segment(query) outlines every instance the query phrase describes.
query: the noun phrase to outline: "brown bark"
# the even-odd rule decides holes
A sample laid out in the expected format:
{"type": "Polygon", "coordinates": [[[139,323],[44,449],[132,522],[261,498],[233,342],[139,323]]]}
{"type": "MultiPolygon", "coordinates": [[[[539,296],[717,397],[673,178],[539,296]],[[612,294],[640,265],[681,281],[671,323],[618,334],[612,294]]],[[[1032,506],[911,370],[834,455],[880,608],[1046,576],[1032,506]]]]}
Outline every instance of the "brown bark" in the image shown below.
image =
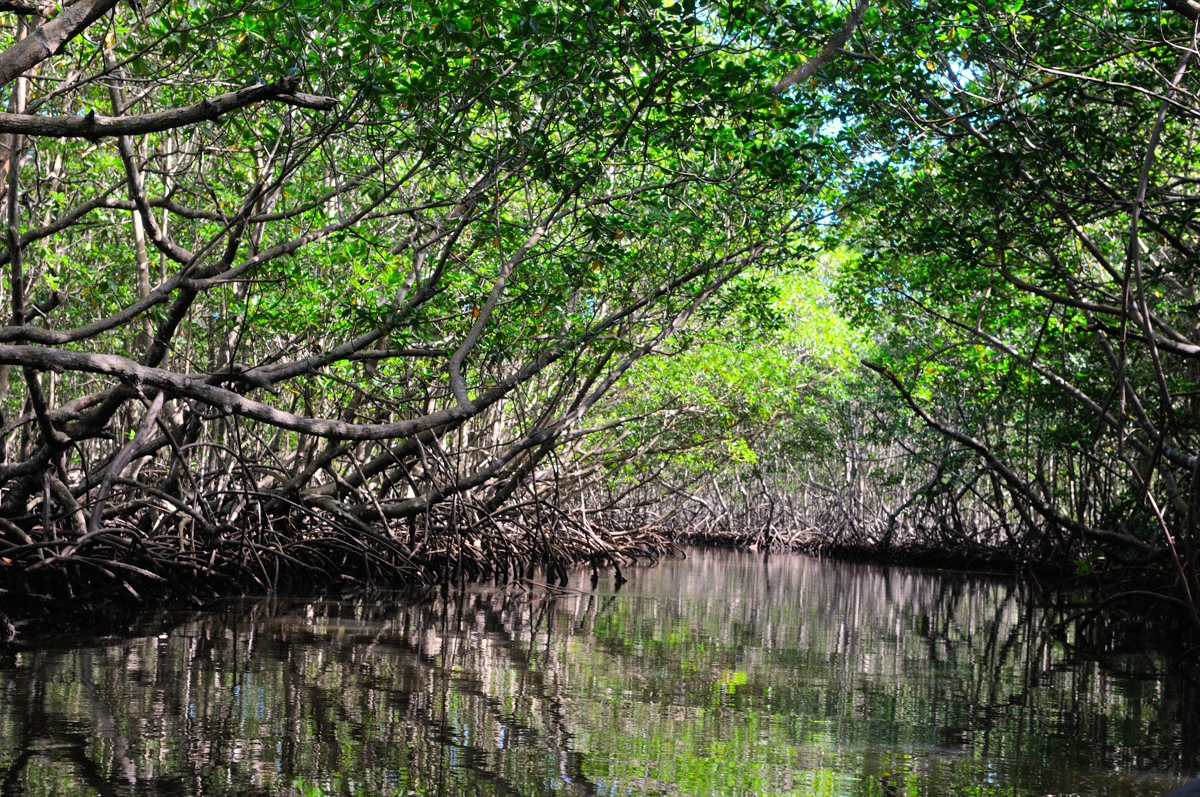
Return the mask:
{"type": "Polygon", "coordinates": [[[298,79],[288,78],[274,83],[249,87],[215,96],[194,105],[134,116],[100,116],[92,112],[82,116],[62,117],[0,113],[0,133],[7,133],[60,138],[83,138],[91,140],[109,136],[134,136],[167,131],[215,120],[233,111],[256,103],[274,101],[320,111],[330,111],[337,107],[337,99],[295,92],[298,79]]]}

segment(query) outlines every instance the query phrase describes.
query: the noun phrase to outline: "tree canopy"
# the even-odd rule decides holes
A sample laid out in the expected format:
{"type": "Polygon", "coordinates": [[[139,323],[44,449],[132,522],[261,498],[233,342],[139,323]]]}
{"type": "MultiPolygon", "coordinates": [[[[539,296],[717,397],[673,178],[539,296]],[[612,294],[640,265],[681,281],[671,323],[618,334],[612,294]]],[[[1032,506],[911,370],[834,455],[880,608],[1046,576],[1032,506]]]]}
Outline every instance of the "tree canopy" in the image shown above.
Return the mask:
{"type": "Polygon", "coordinates": [[[6,591],[52,597],[189,594],[522,574],[538,563],[554,578],[570,563],[612,564],[661,553],[684,526],[741,530],[768,547],[807,533],[883,550],[900,543],[1001,551],[1018,563],[1065,562],[1083,571],[1148,567],[1200,627],[1192,596],[1200,586],[1192,543],[1200,502],[1200,330],[1195,321],[1193,128],[1196,6],[1180,0],[1159,7],[1117,2],[825,3],[638,3],[146,2],[0,3],[0,169],[5,227],[0,344],[0,568],[6,591]]]}
{"type": "Polygon", "coordinates": [[[765,305],[755,273],[790,267],[828,212],[832,142],[822,131],[824,102],[784,102],[762,89],[785,68],[772,40],[745,7],[618,3],[599,7],[522,3],[80,3],[62,8],[15,3],[6,16],[0,63],[7,113],[0,114],[7,245],[2,255],[9,320],[0,330],[4,449],[0,514],[7,583],[51,595],[271,589],[293,584],[515,573],[537,560],[557,569],[580,558],[616,562],[618,549],[655,553],[658,537],[614,543],[574,518],[554,518],[552,452],[635,363],[731,313],[756,314],[765,305]]]}
{"type": "Polygon", "coordinates": [[[1193,539],[1197,522],[1197,339],[1195,285],[1195,13],[1188,7],[1105,2],[1086,4],[1001,2],[882,8],[860,26],[852,57],[837,63],[825,86],[855,121],[853,134],[863,153],[849,190],[861,199],[847,220],[858,259],[842,274],[842,307],[881,344],[873,369],[891,383],[908,411],[972,458],[961,478],[974,485],[970,499],[989,516],[984,538],[1004,542],[1030,561],[1076,561],[1080,570],[1128,567],[1155,558],[1196,623],[1193,539]]]}

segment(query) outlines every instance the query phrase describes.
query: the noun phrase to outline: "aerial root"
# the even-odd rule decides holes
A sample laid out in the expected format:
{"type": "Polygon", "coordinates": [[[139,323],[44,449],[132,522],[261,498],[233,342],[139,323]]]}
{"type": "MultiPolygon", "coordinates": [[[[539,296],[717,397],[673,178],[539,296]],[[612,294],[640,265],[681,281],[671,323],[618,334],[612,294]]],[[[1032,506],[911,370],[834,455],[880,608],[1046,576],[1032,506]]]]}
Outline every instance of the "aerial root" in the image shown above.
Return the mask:
{"type": "MultiPolygon", "coordinates": [[[[540,501],[529,501],[516,508],[490,512],[461,501],[436,507],[398,534],[386,525],[350,524],[332,511],[294,507],[259,523],[259,511],[241,512],[241,521],[198,527],[184,511],[171,516],[145,508],[121,514],[96,530],[72,539],[44,539],[18,544],[5,540],[0,565],[1,603],[37,600],[98,607],[110,602],[159,603],[165,601],[201,603],[220,596],[344,590],[390,590],[487,580],[502,582],[538,576],[555,585],[565,585],[572,567],[581,564],[614,569],[618,583],[624,580],[621,568],[635,562],[652,562],[677,549],[664,535],[651,530],[610,530],[540,501]],[[151,533],[144,532],[150,511],[157,512],[151,533]]],[[[0,635],[16,636],[17,627],[0,614],[0,635]]]]}

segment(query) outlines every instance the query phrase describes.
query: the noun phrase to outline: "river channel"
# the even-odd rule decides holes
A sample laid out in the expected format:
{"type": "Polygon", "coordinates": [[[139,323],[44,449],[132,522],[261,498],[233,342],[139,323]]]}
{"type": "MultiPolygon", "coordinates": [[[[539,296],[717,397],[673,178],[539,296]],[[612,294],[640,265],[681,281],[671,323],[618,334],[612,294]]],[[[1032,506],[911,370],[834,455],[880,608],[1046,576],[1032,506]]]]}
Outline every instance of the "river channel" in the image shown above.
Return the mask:
{"type": "Polygon", "coordinates": [[[1051,634],[1016,582],[949,573],[841,564],[798,556],[695,550],[688,557],[633,570],[619,591],[605,575],[595,590],[582,572],[567,591],[479,588],[419,602],[240,601],[183,617],[162,629],[125,639],[58,639],[44,647],[0,651],[0,795],[11,795],[818,795],[822,797],[1004,795],[1009,797],[1163,795],[1200,766],[1196,716],[1200,690],[1154,655],[1136,650],[1096,660],[1051,634]]]}

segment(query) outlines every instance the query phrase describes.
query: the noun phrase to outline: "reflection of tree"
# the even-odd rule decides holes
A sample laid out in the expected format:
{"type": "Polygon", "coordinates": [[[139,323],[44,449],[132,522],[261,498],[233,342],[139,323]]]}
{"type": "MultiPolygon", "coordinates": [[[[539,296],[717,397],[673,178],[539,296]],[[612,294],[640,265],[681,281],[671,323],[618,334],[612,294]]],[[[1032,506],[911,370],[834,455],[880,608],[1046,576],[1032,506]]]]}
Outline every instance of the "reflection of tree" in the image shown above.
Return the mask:
{"type": "Polygon", "coordinates": [[[262,774],[276,768],[317,783],[350,767],[365,773],[413,773],[411,785],[452,793],[537,794],[549,789],[545,776],[556,774],[569,793],[593,793],[562,718],[561,704],[545,671],[529,666],[525,640],[510,634],[503,617],[519,615],[500,594],[406,608],[361,613],[354,607],[327,604],[308,607],[266,603],[235,607],[227,615],[207,616],[182,628],[168,640],[138,639],[99,651],[64,651],[15,670],[4,691],[25,696],[6,705],[3,747],[27,751],[14,761],[7,781],[13,794],[34,750],[53,749],[82,794],[90,787],[102,793],[130,791],[141,773],[189,785],[191,791],[271,787],[262,774]],[[481,680],[462,673],[501,669],[516,674],[513,689],[490,695],[481,680]],[[106,674],[123,671],[130,658],[138,661],[133,680],[145,679],[144,688],[126,687],[106,674]],[[49,696],[35,686],[69,678],[80,686],[68,695],[49,696]],[[494,736],[518,741],[497,753],[479,742],[494,736]],[[479,616],[489,644],[469,634],[479,616]],[[131,726],[147,734],[122,743],[122,734],[131,726]],[[559,761],[544,773],[535,764],[548,756],[559,761]],[[151,761],[154,748],[173,752],[167,760],[151,761]],[[130,749],[141,772],[131,776],[130,749]],[[102,773],[100,790],[91,773],[102,773]]]}
{"type": "MultiPolygon", "coordinates": [[[[829,746],[866,749],[880,745],[898,750],[958,748],[980,763],[989,758],[1015,779],[1023,775],[1022,762],[1056,761],[1061,772],[1037,772],[1023,781],[1055,779],[1067,787],[1071,771],[1145,768],[1159,758],[1158,751],[1178,748],[1170,730],[1149,715],[1169,710],[1152,692],[1089,664],[1082,667],[1044,633],[1047,623],[1014,582],[978,580],[952,574],[933,576],[909,570],[809,564],[791,557],[771,558],[769,587],[775,599],[767,600],[768,579],[729,572],[727,563],[715,564],[709,574],[699,562],[688,564],[687,605],[675,617],[661,617],[671,602],[639,615],[632,605],[621,623],[613,623],[604,641],[616,657],[635,655],[631,642],[671,633],[672,624],[683,622],[701,645],[710,645],[708,664],[714,681],[722,670],[749,670],[747,681],[769,687],[778,713],[821,718],[829,746]],[[799,643],[779,639],[777,628],[801,629],[799,643]]],[[[1159,675],[1154,681],[1166,696],[1181,690],[1179,680],[1159,675]]],[[[778,740],[802,750],[813,743],[799,732],[778,740]]],[[[756,695],[756,689],[738,687],[737,697],[756,695]]],[[[742,716],[729,712],[731,726],[742,716]]]]}
{"type": "Polygon", "coordinates": [[[136,794],[155,792],[292,794],[308,789],[378,794],[589,795],[619,790],[705,794],[729,791],[814,794],[959,793],[994,780],[1011,794],[1061,792],[1079,773],[1144,768],[1170,750],[1192,755],[1173,735],[1195,688],[1163,675],[1137,682],[1082,661],[1043,632],[1050,624],[1013,583],[814,562],[800,557],[702,556],[635,572],[622,595],[520,594],[498,590],[432,596],[417,604],[262,601],[190,619],[165,639],[149,636],[103,647],[33,653],[0,669],[0,750],[12,750],[2,794],[34,794],[33,779],[52,771],[67,793],[136,794]]]}

